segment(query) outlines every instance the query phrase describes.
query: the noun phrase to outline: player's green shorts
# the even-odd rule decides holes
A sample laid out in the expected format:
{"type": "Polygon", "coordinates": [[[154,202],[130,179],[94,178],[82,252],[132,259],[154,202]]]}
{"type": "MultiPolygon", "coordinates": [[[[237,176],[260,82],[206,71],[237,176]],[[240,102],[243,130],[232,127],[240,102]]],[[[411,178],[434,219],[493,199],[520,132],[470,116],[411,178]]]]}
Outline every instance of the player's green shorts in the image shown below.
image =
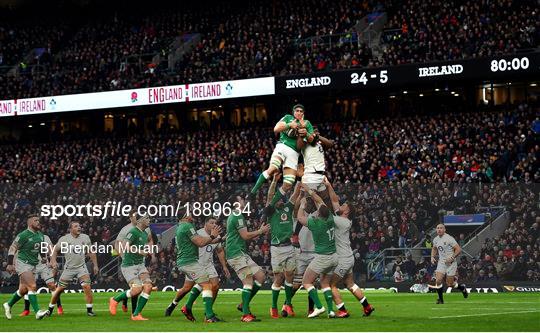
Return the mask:
{"type": "Polygon", "coordinates": [[[247,254],[242,254],[238,256],[227,260],[228,264],[234,269],[240,280],[244,280],[247,276],[256,274],[258,271],[262,270],[260,266],[255,263],[247,254]]]}
{"type": "Polygon", "coordinates": [[[271,264],[273,272],[278,272],[276,273],[285,272],[293,272],[296,268],[296,256],[293,245],[289,245],[281,247],[275,246],[271,246],[270,250],[271,256],[271,264]]]}
{"type": "Polygon", "coordinates": [[[328,255],[320,254],[316,254],[312,262],[308,265],[308,269],[310,269],[318,274],[328,274],[333,272],[339,261],[336,253],[328,255]]]}
{"type": "Polygon", "coordinates": [[[203,283],[209,281],[209,276],[206,270],[197,262],[188,265],[180,266],[179,265],[179,270],[185,274],[187,280],[196,282],[197,283],[203,283]]]}

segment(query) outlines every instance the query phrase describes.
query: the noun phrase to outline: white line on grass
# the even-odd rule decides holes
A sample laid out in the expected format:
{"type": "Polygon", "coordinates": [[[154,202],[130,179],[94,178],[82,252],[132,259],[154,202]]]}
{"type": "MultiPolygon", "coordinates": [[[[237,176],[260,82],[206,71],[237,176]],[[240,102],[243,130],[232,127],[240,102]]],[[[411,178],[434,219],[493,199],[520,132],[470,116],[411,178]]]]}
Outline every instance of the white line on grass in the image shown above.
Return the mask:
{"type": "Polygon", "coordinates": [[[430,319],[435,319],[454,318],[466,317],[485,316],[495,315],[512,314],[527,313],[540,312],[540,310],[528,310],[526,311],[505,312],[499,312],[474,314],[459,315],[445,316],[430,317],[430,319]]]}

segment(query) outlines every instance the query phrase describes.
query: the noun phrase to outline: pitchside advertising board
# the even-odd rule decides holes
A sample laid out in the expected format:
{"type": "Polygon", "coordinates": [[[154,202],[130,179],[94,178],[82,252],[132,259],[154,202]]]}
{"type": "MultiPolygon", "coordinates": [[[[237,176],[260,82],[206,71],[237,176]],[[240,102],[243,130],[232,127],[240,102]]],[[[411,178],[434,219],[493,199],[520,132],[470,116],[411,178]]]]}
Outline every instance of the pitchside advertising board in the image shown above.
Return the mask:
{"type": "MultiPolygon", "coordinates": [[[[467,290],[471,293],[525,293],[540,293],[540,282],[526,282],[524,281],[510,282],[490,281],[492,282],[482,282],[467,284],[467,290]]],[[[414,288],[411,288],[416,284],[409,282],[395,283],[389,282],[369,282],[360,284],[363,289],[367,291],[373,291],[395,293],[412,293],[414,288]]],[[[106,284],[100,283],[98,284],[93,284],[92,288],[94,292],[113,292],[124,291],[126,286],[122,284],[106,284]]],[[[240,292],[242,287],[240,283],[232,283],[224,281],[221,286],[223,291],[231,291],[236,290],[240,292]]],[[[182,284],[171,285],[169,284],[157,285],[158,290],[163,291],[176,291],[182,284]]],[[[0,288],[0,293],[13,293],[18,289],[16,284],[11,286],[4,286],[0,288]]],[[[73,284],[64,292],[71,293],[82,293],[83,291],[79,285],[73,284]]],[[[46,286],[42,286],[38,288],[38,293],[46,293],[50,292],[46,286]]],[[[461,292],[457,289],[447,288],[445,291],[446,293],[461,292]]],[[[269,289],[269,285],[265,285],[262,289],[269,289]]]]}
{"type": "Polygon", "coordinates": [[[439,82],[459,80],[466,81],[466,80],[485,81],[497,79],[508,79],[528,77],[538,78],[540,74],[540,52],[535,53],[519,54],[501,57],[418,64],[405,65],[382,68],[363,68],[323,73],[315,73],[298,76],[276,77],[276,94],[294,94],[327,90],[361,90],[373,88],[398,87],[408,87],[439,82]]]}
{"type": "Polygon", "coordinates": [[[79,94],[7,100],[0,101],[0,116],[32,115],[37,114],[152,105],[174,103],[181,103],[236,98],[270,95],[285,95],[335,90],[362,90],[377,88],[423,85],[439,82],[459,80],[473,80],[481,82],[495,79],[534,78],[540,77],[540,52],[536,52],[489,58],[406,65],[382,68],[361,68],[349,70],[280,77],[269,77],[250,79],[180,85],[79,94]]]}

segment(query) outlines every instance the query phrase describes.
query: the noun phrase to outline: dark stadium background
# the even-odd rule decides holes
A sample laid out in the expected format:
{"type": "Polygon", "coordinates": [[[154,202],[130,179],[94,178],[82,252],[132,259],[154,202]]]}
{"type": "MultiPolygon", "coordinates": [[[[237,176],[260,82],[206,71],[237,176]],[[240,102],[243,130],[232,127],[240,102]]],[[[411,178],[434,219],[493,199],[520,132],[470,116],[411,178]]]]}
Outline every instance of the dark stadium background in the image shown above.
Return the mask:
{"type": "MultiPolygon", "coordinates": [[[[530,70],[486,77],[479,75],[464,79],[442,78],[422,83],[417,78],[401,77],[398,84],[368,86],[363,88],[341,86],[235,99],[0,118],[0,181],[1,251],[0,284],[6,291],[14,289],[18,278],[5,272],[7,250],[15,235],[24,228],[23,215],[35,210],[40,199],[57,200],[59,194],[45,184],[108,186],[121,183],[190,186],[184,195],[192,200],[207,198],[197,190],[240,183],[252,183],[267,164],[275,142],[271,128],[296,102],[306,105],[306,116],[324,135],[337,140],[337,147],[327,152],[328,176],[342,192],[351,195],[360,212],[355,217],[351,236],[356,259],[355,274],[358,284],[374,286],[402,286],[391,279],[398,265],[406,275],[406,285],[429,280],[434,268],[430,263],[404,256],[393,259],[378,276],[368,278],[368,263],[384,248],[425,244],[425,236],[442,217],[441,211],[470,214],[479,212],[479,207],[503,207],[510,219],[507,229],[494,239],[483,241],[477,254],[460,262],[459,276],[470,285],[492,287],[504,292],[503,285],[538,286],[540,275],[539,208],[538,204],[539,160],[539,62],[532,62],[530,70]]],[[[438,64],[528,57],[538,60],[540,32],[537,1],[337,1],[276,1],[178,2],[153,1],[147,9],[128,1],[40,1],[2,1],[0,32],[0,100],[261,77],[305,77],[405,67],[409,64],[438,64]],[[156,55],[165,59],[174,37],[200,32],[201,40],[171,67],[164,60],[152,65],[156,55]],[[379,32],[365,35],[354,30],[354,25],[369,15],[377,16],[385,12],[389,19],[379,32]]],[[[150,272],[159,285],[180,285],[183,279],[174,268],[174,249],[163,250],[150,272]]],[[[107,245],[127,221],[88,220],[84,228],[94,241],[107,245]]],[[[250,245],[251,254],[260,265],[269,267],[268,242],[261,237],[250,245]]],[[[43,220],[44,229],[53,241],[66,232],[66,220],[43,220]]],[[[101,286],[124,285],[121,276],[104,274],[94,279],[101,286]]],[[[478,230],[470,228],[450,229],[456,239],[471,240],[478,230]]],[[[76,201],[83,191],[72,191],[76,201]]],[[[253,228],[262,221],[254,216],[253,228]]],[[[228,286],[236,286],[238,281],[228,281],[228,286]]],[[[102,265],[111,258],[101,257],[102,265]]]]}

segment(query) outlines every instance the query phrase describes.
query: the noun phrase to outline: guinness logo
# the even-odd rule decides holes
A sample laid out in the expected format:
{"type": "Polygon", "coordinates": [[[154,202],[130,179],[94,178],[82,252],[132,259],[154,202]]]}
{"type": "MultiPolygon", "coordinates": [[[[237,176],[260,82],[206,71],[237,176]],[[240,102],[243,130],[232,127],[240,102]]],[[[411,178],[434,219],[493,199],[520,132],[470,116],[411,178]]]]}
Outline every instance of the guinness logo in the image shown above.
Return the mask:
{"type": "Polygon", "coordinates": [[[515,286],[503,286],[506,290],[511,291],[509,292],[515,291],[515,286]]]}

